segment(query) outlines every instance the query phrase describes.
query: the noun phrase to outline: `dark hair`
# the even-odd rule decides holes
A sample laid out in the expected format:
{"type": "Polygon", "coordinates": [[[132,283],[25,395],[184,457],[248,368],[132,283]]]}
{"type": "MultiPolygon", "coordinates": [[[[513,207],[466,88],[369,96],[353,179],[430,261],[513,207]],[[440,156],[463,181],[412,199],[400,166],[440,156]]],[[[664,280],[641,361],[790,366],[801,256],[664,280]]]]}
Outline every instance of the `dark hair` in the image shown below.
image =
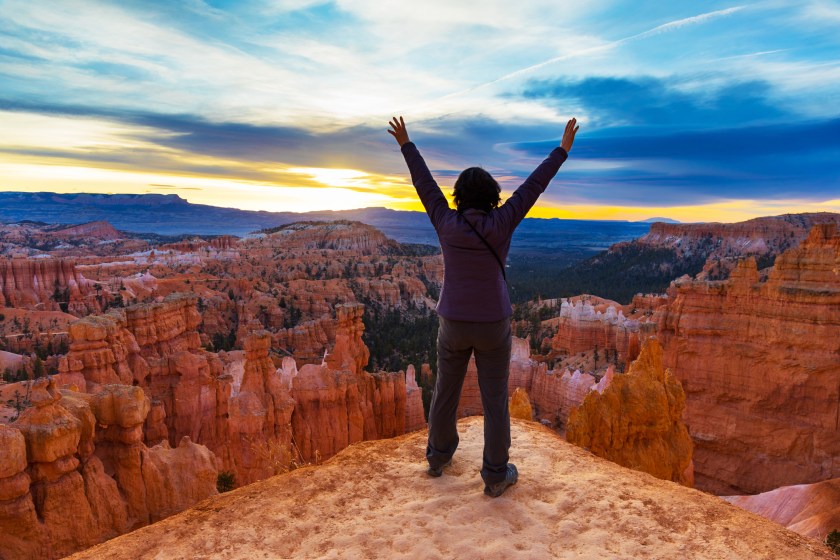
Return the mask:
{"type": "Polygon", "coordinates": [[[459,212],[471,208],[482,210],[488,212],[499,205],[500,199],[500,187],[496,180],[485,170],[479,167],[472,167],[463,171],[455,182],[453,196],[456,207],[459,212]]]}

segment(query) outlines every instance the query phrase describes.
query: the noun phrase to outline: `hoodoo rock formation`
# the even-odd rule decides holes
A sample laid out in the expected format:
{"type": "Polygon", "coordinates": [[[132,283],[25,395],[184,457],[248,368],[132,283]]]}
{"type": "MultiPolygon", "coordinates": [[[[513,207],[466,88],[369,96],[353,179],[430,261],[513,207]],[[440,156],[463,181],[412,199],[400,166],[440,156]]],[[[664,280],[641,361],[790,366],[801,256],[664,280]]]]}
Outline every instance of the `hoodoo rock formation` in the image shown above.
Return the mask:
{"type": "Polygon", "coordinates": [[[552,341],[552,350],[561,354],[571,355],[597,348],[603,351],[618,351],[618,360],[630,362],[638,355],[640,326],[638,321],[626,318],[619,304],[611,302],[597,306],[603,308],[603,312],[587,300],[562,302],[557,322],[558,330],[552,341]]]}
{"type": "Polygon", "coordinates": [[[581,406],[572,410],[569,417],[566,435],[568,441],[589,450],[596,455],[632,469],[639,470],[665,480],[670,480],[688,486],[693,486],[692,442],[682,418],[685,407],[685,395],[679,382],[662,364],[662,349],[655,338],[646,340],[639,357],[631,364],[629,373],[616,375],[604,390],[589,392],[581,406]]]}
{"type": "MultiPolygon", "coordinates": [[[[513,336],[508,389],[511,396],[519,388],[523,389],[528,395],[535,419],[562,428],[565,424],[572,408],[581,404],[585,396],[592,390],[596,380],[592,375],[575,370],[548,370],[546,364],[532,360],[527,340],[513,336]]],[[[483,414],[475,360],[473,355],[469,361],[458,409],[458,418],[483,414]]]]}
{"type": "Polygon", "coordinates": [[[222,373],[223,366],[217,355],[203,350],[196,329],[202,318],[196,309],[197,297],[191,294],[173,294],[158,303],[136,305],[123,309],[113,309],[104,315],[86,317],[70,325],[71,344],[69,353],[59,364],[59,384],[75,384],[91,393],[103,384],[118,383],[141,386],[147,393],[152,404],[151,420],[163,420],[164,425],[147,423],[147,439],[156,444],[164,436],[174,447],[184,435],[196,441],[206,440],[206,432],[214,429],[216,399],[214,382],[222,373]]]}
{"type": "Polygon", "coordinates": [[[357,375],[361,373],[368,362],[370,355],[368,349],[361,340],[364,329],[362,318],[364,310],[364,306],[360,304],[338,304],[336,308],[335,344],[332,350],[327,356],[326,365],[335,370],[348,370],[357,375]]]}
{"type": "Polygon", "coordinates": [[[0,554],[4,559],[57,558],[176,513],[215,493],[216,475],[215,458],[206,448],[192,443],[186,437],[175,450],[166,445],[149,448],[142,442],[142,425],[149,408],[149,400],[140,388],[120,385],[105,385],[95,395],[68,391],[59,394],[53,379],[44,378],[33,382],[30,407],[12,425],[0,425],[0,535],[0,554]]]}
{"type": "MultiPolygon", "coordinates": [[[[207,447],[220,459],[219,469],[234,472],[238,484],[245,484],[279,473],[293,464],[325,460],[353,442],[398,435],[406,432],[407,392],[404,373],[364,372],[370,354],[363,342],[362,304],[338,305],[333,330],[335,342],[322,365],[306,364],[299,370],[292,362],[277,370],[270,357],[272,334],[257,330],[244,338],[244,350],[217,354],[202,349],[196,329],[200,321],[195,294],[171,294],[159,303],[138,305],[110,311],[107,315],[87,317],[71,325],[70,353],[60,362],[59,384],[80,386],[90,393],[109,383],[134,384],[143,389],[151,401],[151,410],[145,423],[145,441],[151,444],[166,441],[174,447],[184,436],[207,447]]],[[[422,417],[422,398],[418,388],[413,396],[415,430],[422,417]]]]}
{"type": "Polygon", "coordinates": [[[687,558],[694,560],[777,558],[788,560],[833,559],[827,547],[715,497],[615,465],[563,441],[557,434],[533,422],[512,420],[512,460],[520,467],[520,481],[497,500],[485,497],[477,466],[481,465],[483,434],[481,418],[460,420],[461,443],[452,465],[437,479],[422,474],[426,435],[420,431],[391,440],[359,443],[316,468],[304,468],[211,498],[182,513],[77,554],[69,560],[149,559],[162,557],[225,558],[641,558],[656,560],[687,558]]]}
{"type": "Polygon", "coordinates": [[[417,382],[415,369],[413,365],[409,365],[405,374],[406,380],[406,408],[405,431],[408,432],[414,431],[427,427],[425,417],[422,396],[422,391],[417,382]]]}
{"type": "Polygon", "coordinates": [[[509,405],[509,409],[510,417],[529,421],[533,420],[533,410],[527,393],[522,387],[517,387],[514,391],[510,398],[509,405]]]}
{"type": "Polygon", "coordinates": [[[726,282],[676,280],[669,291],[670,301],[659,313],[659,337],[665,349],[663,362],[681,382],[686,393],[686,420],[695,443],[694,461],[698,487],[720,494],[760,493],[783,486],[840,478],[840,431],[837,423],[840,416],[840,279],[840,236],[834,224],[815,225],[806,241],[778,256],[767,280],[761,282],[754,259],[743,259],[726,282]]]}

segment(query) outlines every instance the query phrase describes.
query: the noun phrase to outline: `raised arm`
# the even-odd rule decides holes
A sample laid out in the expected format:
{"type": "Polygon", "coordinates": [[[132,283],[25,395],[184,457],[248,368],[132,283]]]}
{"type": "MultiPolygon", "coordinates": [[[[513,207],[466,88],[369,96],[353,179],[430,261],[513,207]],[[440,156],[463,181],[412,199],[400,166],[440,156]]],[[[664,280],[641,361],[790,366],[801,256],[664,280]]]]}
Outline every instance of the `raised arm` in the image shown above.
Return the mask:
{"type": "Polygon", "coordinates": [[[389,123],[392,129],[388,131],[398,143],[408,166],[413,184],[423,205],[436,231],[446,212],[450,210],[449,205],[414,143],[409,140],[403,117],[394,118],[389,123]]]}
{"type": "Polygon", "coordinates": [[[531,174],[526,180],[500,208],[497,212],[501,223],[508,233],[515,229],[547,187],[552,178],[556,175],[560,167],[567,158],[573,144],[575,136],[579,128],[576,124],[576,119],[572,118],[567,123],[560,146],[554,149],[551,153],[531,174]]]}

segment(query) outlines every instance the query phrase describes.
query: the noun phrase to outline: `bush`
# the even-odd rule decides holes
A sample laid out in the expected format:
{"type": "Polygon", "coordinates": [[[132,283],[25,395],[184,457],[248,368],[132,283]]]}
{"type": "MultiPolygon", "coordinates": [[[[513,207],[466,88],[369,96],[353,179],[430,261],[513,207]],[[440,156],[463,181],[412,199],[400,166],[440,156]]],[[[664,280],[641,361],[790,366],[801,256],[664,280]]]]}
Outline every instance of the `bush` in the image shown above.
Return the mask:
{"type": "Polygon", "coordinates": [[[825,544],[836,554],[840,554],[840,531],[835,529],[828,534],[825,539],[825,544]]]}
{"type": "Polygon", "coordinates": [[[222,471],[218,473],[217,480],[217,492],[222,493],[229,491],[233,489],[235,485],[235,473],[228,471],[222,471]]]}

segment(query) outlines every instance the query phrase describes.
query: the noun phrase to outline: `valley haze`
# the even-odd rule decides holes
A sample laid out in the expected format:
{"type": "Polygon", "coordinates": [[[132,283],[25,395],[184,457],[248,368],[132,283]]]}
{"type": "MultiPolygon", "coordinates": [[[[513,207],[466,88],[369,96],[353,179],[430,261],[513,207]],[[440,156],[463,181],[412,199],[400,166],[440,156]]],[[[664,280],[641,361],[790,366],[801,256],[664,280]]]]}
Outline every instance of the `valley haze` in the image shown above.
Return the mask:
{"type": "MultiPolygon", "coordinates": [[[[175,194],[110,194],[80,193],[76,194],[8,192],[0,192],[0,222],[39,221],[50,223],[81,223],[103,220],[124,231],[174,236],[191,234],[202,235],[231,235],[244,236],[260,230],[304,220],[354,220],[374,226],[390,237],[402,243],[418,243],[438,246],[439,242],[425,212],[401,211],[382,208],[367,208],[340,211],[286,212],[253,211],[191,203],[175,194]]],[[[615,220],[579,220],[526,218],[517,229],[511,245],[511,254],[536,254],[552,251],[568,252],[571,248],[579,249],[584,254],[600,251],[619,241],[631,240],[647,233],[650,223],[615,220]]]]}

